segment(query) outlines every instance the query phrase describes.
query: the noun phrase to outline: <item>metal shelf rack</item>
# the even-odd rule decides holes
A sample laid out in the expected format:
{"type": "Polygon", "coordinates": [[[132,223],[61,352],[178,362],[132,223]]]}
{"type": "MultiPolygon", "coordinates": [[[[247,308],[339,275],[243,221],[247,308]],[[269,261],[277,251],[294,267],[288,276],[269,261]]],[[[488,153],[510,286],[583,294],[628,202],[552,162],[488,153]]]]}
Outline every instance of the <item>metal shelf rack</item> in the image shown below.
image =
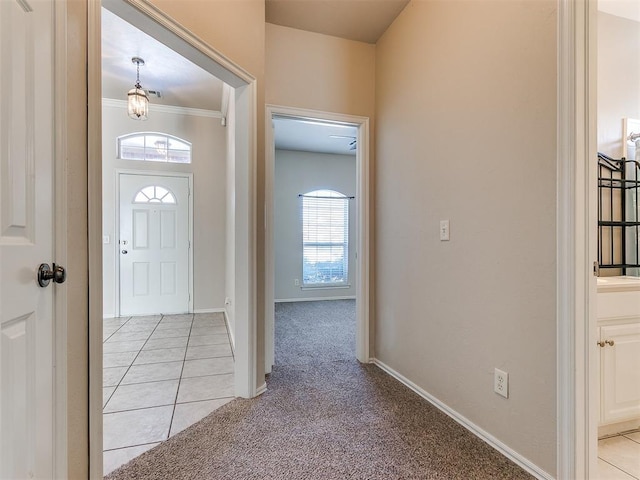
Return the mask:
{"type": "Polygon", "coordinates": [[[630,268],[640,268],[640,218],[638,204],[640,189],[640,163],[625,158],[615,159],[598,152],[598,260],[600,269],[619,269],[621,275],[627,275],[630,268]]]}

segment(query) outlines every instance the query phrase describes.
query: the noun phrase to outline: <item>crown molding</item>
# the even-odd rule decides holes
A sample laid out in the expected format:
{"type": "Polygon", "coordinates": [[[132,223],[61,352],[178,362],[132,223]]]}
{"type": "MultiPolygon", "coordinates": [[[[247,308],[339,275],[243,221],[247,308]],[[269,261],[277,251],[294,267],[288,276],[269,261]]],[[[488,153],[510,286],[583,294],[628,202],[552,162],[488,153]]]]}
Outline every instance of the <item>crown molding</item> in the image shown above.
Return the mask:
{"type": "MultiPolygon", "coordinates": [[[[204,117],[221,119],[225,118],[222,112],[210,110],[193,108],[169,105],[149,104],[149,111],[152,112],[178,114],[204,117]]],[[[102,103],[103,107],[114,107],[126,109],[128,103],[124,100],[107,98],[103,98],[102,103]]]]}

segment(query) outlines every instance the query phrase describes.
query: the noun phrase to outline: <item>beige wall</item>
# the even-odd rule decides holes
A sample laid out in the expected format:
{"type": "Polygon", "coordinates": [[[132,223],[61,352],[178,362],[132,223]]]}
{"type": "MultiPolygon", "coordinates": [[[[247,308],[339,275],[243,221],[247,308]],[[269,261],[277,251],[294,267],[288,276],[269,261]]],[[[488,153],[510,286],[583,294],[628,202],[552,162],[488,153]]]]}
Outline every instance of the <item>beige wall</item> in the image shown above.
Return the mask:
{"type": "Polygon", "coordinates": [[[115,290],[117,283],[115,275],[117,257],[119,249],[115,213],[118,207],[116,174],[117,169],[157,172],[178,172],[193,175],[193,307],[196,312],[224,308],[225,287],[226,201],[226,130],[217,118],[165,112],[151,112],[148,120],[143,123],[127,118],[125,104],[119,106],[105,105],[103,111],[103,234],[110,236],[110,243],[103,245],[103,305],[105,316],[113,316],[117,311],[115,290]],[[132,133],[149,131],[169,134],[191,142],[193,147],[192,164],[174,164],[120,160],[116,159],[116,143],[119,136],[132,133]]]}
{"type": "MultiPolygon", "coordinates": [[[[619,159],[624,155],[624,139],[623,118],[640,119],[640,23],[635,21],[598,11],[597,54],[597,125],[598,151],[619,159]]],[[[611,242],[606,228],[602,239],[603,263],[610,263],[611,242]]],[[[621,232],[616,227],[613,231],[613,244],[617,263],[621,262],[621,232]]],[[[599,270],[602,276],[622,275],[622,269],[603,269],[599,270]]],[[[635,159],[635,146],[629,145],[628,159],[635,159]]],[[[629,246],[633,245],[635,239],[632,231],[627,231],[629,246]]],[[[609,192],[603,190],[603,205],[607,205],[609,192]]],[[[620,206],[619,192],[614,192],[614,203],[620,206]]],[[[603,219],[609,219],[609,214],[605,206],[603,219]]],[[[635,257],[635,248],[630,248],[631,255],[635,257]]],[[[635,274],[631,269],[626,274],[635,274]]]]}
{"type": "Polygon", "coordinates": [[[374,116],[374,91],[375,45],[319,34],[266,23],[266,100],[268,104],[317,110],[370,117],[374,116]]]}
{"type": "Polygon", "coordinates": [[[635,21],[598,11],[598,32],[597,36],[598,50],[597,104],[598,130],[598,151],[617,158],[623,156],[623,117],[640,119],[640,23],[635,21]]]}
{"type": "Polygon", "coordinates": [[[556,252],[555,248],[556,146],[556,1],[461,0],[457,1],[412,1],[377,44],[376,61],[376,245],[376,283],[376,357],[551,475],[556,473],[556,252]],[[495,366],[510,374],[510,399],[504,399],[493,392],[493,374],[495,366]],[[439,220],[451,219],[451,241],[439,242],[439,220]]]}

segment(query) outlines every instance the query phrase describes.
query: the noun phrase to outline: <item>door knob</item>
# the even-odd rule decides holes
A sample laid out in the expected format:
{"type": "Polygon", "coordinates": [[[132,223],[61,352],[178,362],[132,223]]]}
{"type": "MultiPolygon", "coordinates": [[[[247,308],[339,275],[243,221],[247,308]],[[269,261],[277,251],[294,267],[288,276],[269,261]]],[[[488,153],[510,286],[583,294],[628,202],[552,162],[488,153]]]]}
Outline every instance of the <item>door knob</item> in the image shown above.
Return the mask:
{"type": "Polygon", "coordinates": [[[126,250],[122,250],[121,252],[122,254],[126,254],[129,252],[126,250]]]}
{"type": "Polygon", "coordinates": [[[52,279],[55,282],[60,284],[65,282],[66,278],[66,271],[64,267],[59,265],[53,264],[53,269],[46,263],[42,263],[38,269],[37,277],[38,283],[40,287],[47,287],[52,279]]]}

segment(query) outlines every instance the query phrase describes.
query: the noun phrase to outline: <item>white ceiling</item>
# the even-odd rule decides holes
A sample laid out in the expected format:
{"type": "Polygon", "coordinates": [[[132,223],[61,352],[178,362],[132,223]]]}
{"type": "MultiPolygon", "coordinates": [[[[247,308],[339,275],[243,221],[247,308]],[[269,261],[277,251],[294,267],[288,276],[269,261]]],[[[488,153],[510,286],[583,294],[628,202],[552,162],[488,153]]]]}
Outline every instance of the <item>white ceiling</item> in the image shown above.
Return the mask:
{"type": "Polygon", "coordinates": [[[143,88],[149,90],[160,90],[162,98],[150,97],[151,104],[160,104],[220,111],[223,84],[220,80],[167,47],[102,7],[102,80],[103,97],[126,100],[128,91],[134,86],[136,77],[136,68],[131,59],[136,56],[145,60],[145,65],[140,67],[140,82],[143,88]]]}
{"type": "MultiPolygon", "coordinates": [[[[220,111],[223,82],[111,12],[102,8],[102,81],[103,97],[126,100],[126,95],[135,83],[136,69],[130,58],[137,56],[145,60],[145,65],[140,68],[140,82],[143,88],[149,90],[160,90],[162,98],[150,97],[150,103],[220,111]]],[[[352,144],[358,132],[354,126],[279,117],[274,120],[274,136],[276,148],[280,149],[351,155],[356,155],[352,144]]],[[[407,0],[384,0],[371,2],[367,0],[346,0],[337,3],[353,4],[370,3],[406,4],[407,0]]],[[[370,21],[360,21],[353,24],[368,24],[366,30],[373,31],[370,21]]],[[[388,25],[399,11],[387,16],[388,25]]],[[[290,2],[286,4],[295,11],[297,2],[290,2]]]]}
{"type": "Polygon", "coordinates": [[[640,0],[598,0],[598,8],[600,11],[639,22],[640,22],[640,0]]]}
{"type": "Polygon", "coordinates": [[[369,43],[375,43],[409,2],[408,0],[266,0],[266,21],[270,23],[323,34],[369,43]]]}
{"type": "Polygon", "coordinates": [[[284,117],[276,117],[273,121],[275,146],[279,149],[350,155],[355,155],[356,151],[351,144],[355,141],[357,134],[357,127],[350,125],[334,124],[322,121],[293,119],[284,117]]]}

